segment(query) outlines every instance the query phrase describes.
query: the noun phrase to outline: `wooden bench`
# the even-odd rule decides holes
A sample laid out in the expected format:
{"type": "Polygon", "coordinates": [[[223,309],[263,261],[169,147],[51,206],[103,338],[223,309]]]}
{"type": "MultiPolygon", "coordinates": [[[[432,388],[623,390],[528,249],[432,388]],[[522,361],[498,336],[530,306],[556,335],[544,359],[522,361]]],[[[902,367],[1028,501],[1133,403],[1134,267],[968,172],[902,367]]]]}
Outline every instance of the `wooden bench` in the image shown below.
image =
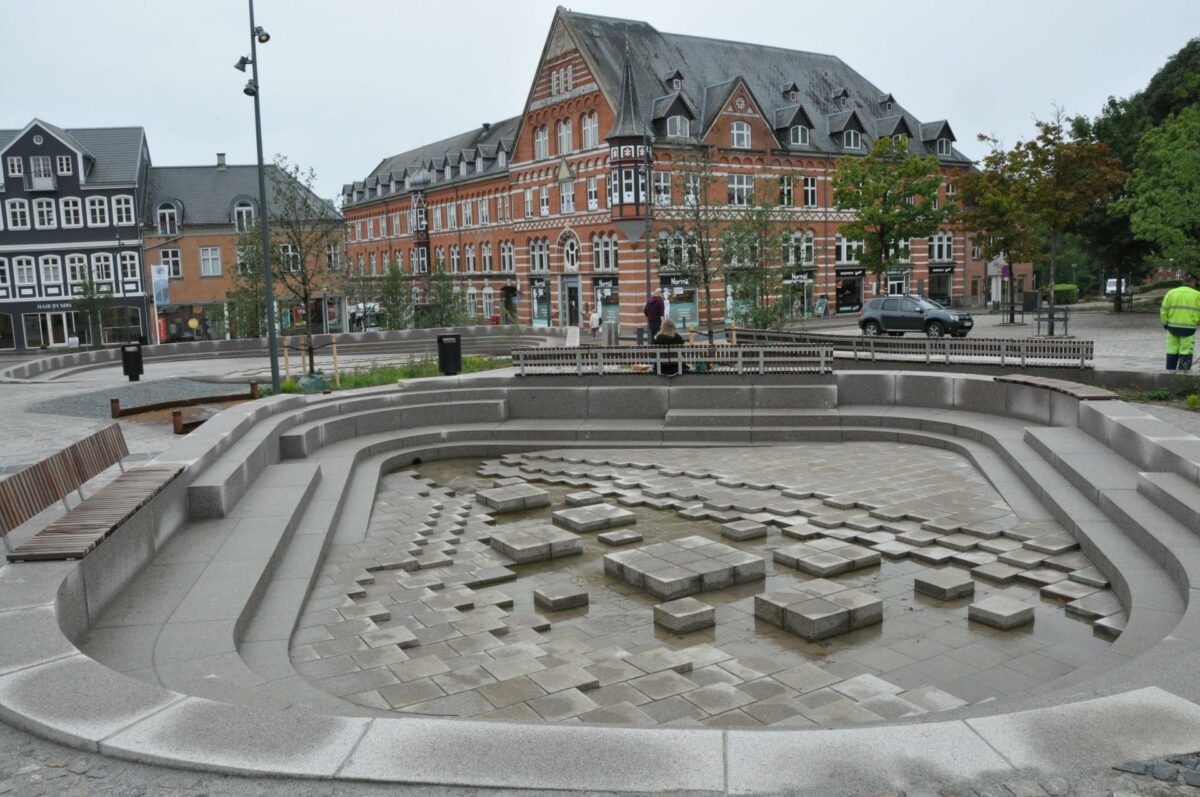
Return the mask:
{"type": "Polygon", "coordinates": [[[120,462],[130,453],[118,424],[112,424],[0,482],[0,534],[4,539],[8,561],[82,558],[163,488],[181,472],[182,466],[149,466],[126,471],[120,462]],[[68,513],[13,550],[6,534],[57,502],[62,502],[68,513]],[[123,474],[88,498],[82,490],[84,484],[116,463],[121,466],[123,474]],[[81,503],[71,510],[67,499],[71,492],[77,493],[81,503]]]}

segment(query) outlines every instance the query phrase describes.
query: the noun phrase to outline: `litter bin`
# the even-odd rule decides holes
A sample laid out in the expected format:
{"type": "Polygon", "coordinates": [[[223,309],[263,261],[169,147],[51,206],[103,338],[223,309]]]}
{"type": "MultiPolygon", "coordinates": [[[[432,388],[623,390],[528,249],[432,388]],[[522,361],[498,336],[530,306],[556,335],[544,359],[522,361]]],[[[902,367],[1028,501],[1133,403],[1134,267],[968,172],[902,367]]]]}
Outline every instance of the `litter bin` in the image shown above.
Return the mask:
{"type": "Polygon", "coordinates": [[[610,347],[619,345],[619,325],[615,322],[608,322],[603,324],[602,328],[604,345],[610,347]]]}
{"type": "Polygon", "coordinates": [[[439,372],[448,376],[456,375],[462,371],[462,350],[460,334],[437,335],[438,361],[439,372]]]}
{"type": "Polygon", "coordinates": [[[140,376],[143,372],[143,363],[142,348],[139,343],[135,343],[123,344],[121,353],[123,373],[132,382],[139,381],[140,376]]]}

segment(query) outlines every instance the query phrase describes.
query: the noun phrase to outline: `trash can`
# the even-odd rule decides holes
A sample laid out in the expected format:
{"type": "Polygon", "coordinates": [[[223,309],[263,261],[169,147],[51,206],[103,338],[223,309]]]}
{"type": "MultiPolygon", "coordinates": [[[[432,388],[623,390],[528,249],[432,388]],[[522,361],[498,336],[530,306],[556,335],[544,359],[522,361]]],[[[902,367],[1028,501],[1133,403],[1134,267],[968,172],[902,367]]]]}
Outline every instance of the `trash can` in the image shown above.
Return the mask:
{"type": "Polygon", "coordinates": [[[462,371],[462,350],[460,334],[437,335],[438,361],[439,372],[448,376],[456,375],[462,371]]]}
{"type": "Polygon", "coordinates": [[[140,376],[143,372],[143,363],[142,348],[139,343],[135,343],[124,344],[121,351],[123,374],[128,377],[131,382],[139,381],[140,376]]]}
{"type": "Polygon", "coordinates": [[[619,335],[620,331],[619,326],[616,322],[608,322],[603,324],[602,328],[604,345],[611,347],[619,345],[619,335]]]}

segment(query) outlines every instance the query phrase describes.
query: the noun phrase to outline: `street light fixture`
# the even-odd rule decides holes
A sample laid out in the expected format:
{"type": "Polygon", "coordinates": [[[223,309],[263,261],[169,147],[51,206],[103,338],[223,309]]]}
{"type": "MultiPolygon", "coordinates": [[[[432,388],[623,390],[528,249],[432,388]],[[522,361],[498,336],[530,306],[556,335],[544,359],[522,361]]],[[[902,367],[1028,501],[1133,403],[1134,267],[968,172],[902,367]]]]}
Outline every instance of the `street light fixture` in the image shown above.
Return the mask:
{"type": "Polygon", "coordinates": [[[248,0],[251,55],[241,57],[234,68],[244,72],[247,65],[252,66],[252,76],[243,89],[243,93],[254,98],[254,103],[259,193],[259,209],[261,224],[264,289],[266,304],[268,349],[272,388],[275,395],[280,394],[280,379],[275,321],[275,314],[268,219],[268,199],[265,182],[265,171],[262,139],[257,44],[269,42],[270,35],[260,26],[254,25],[254,0],[248,0]]]}

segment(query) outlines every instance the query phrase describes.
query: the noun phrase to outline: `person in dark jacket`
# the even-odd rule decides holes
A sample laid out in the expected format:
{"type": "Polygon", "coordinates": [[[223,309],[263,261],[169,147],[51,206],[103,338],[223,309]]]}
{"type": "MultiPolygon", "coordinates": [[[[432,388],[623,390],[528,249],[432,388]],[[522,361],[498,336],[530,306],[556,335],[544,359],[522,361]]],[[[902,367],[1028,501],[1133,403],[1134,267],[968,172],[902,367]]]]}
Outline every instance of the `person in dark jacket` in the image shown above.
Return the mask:
{"type": "Polygon", "coordinates": [[[644,314],[647,319],[649,331],[649,337],[652,343],[658,335],[662,324],[665,311],[665,306],[661,289],[657,289],[647,302],[644,308],[644,314]]]}
{"type": "MultiPolygon", "coordinates": [[[[669,317],[662,321],[661,331],[652,339],[652,344],[656,346],[677,346],[682,345],[686,342],[678,332],[674,323],[669,317]]],[[[660,374],[666,376],[675,376],[680,373],[679,366],[676,362],[664,362],[659,369],[660,374]]],[[[685,364],[683,368],[684,373],[688,370],[685,364]]]]}

